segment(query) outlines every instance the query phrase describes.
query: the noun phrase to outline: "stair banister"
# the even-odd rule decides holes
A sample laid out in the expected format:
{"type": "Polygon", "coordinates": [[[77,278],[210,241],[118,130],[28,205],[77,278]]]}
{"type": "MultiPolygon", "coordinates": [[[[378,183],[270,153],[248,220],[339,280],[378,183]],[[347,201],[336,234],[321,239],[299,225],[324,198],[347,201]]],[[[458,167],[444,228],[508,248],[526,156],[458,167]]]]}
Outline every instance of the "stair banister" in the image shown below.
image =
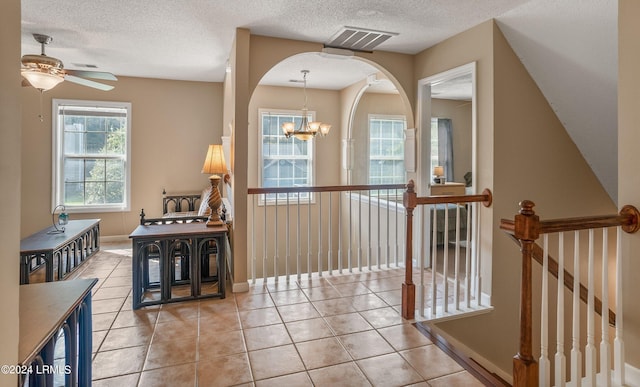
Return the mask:
{"type": "Polygon", "coordinates": [[[486,207],[491,206],[493,198],[490,189],[485,189],[482,194],[474,195],[442,195],[418,197],[415,191],[415,183],[411,179],[406,186],[406,190],[403,195],[403,203],[406,213],[406,233],[405,256],[405,281],[402,286],[402,317],[405,319],[414,319],[415,315],[415,285],[412,280],[413,272],[413,243],[412,239],[413,231],[413,211],[418,205],[439,204],[458,204],[481,203],[486,207]]]}
{"type": "MultiPolygon", "coordinates": [[[[513,361],[513,386],[538,386],[540,377],[537,363],[533,356],[532,349],[532,265],[535,254],[541,255],[535,250],[540,248],[535,243],[541,234],[558,233],[569,231],[590,230],[590,245],[593,239],[593,232],[595,228],[619,227],[627,233],[634,233],[640,229],[640,212],[633,206],[624,206],[619,214],[604,216],[595,216],[541,221],[532,208],[536,205],[531,201],[525,200],[520,203],[520,209],[514,220],[502,219],[500,228],[509,232],[519,241],[522,254],[520,324],[520,337],[519,350],[513,361]]],[[[600,309],[600,301],[591,294],[585,295],[592,314],[600,309]]],[[[603,322],[615,323],[616,319],[605,303],[603,310],[603,322]]],[[[574,290],[582,294],[583,287],[577,277],[568,279],[574,284],[574,290]]],[[[561,265],[556,271],[558,277],[562,276],[564,271],[564,283],[567,284],[567,273],[561,265]]],[[[593,286],[593,273],[589,273],[589,287],[593,286]]],[[[591,364],[591,375],[586,378],[594,378],[595,366],[591,364]]],[[[581,379],[580,373],[573,376],[572,380],[581,379]]],[[[576,367],[572,367],[572,371],[581,371],[576,367]]],[[[593,335],[591,327],[588,334],[593,335]]],[[[592,265],[593,261],[591,256],[589,260],[592,265]]],[[[602,255],[606,253],[605,247],[602,255]]],[[[573,249],[577,252],[577,246],[573,249]]]]}

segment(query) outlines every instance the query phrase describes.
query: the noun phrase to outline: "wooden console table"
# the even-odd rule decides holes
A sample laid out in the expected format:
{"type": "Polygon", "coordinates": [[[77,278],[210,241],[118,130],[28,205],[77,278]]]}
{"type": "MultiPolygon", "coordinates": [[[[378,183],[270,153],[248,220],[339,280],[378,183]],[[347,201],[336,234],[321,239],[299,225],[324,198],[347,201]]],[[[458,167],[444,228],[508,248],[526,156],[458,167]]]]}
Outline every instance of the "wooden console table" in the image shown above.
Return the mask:
{"type": "Polygon", "coordinates": [[[20,249],[21,260],[20,269],[20,284],[29,284],[29,274],[44,263],[46,281],[62,280],[80,265],[99,250],[100,219],[88,219],[86,220],[72,220],[68,222],[63,233],[50,233],[56,230],[51,226],[21,240],[20,249]],[[54,280],[54,262],[57,262],[57,274],[54,280]]]}
{"type": "Polygon", "coordinates": [[[64,374],[65,386],[91,386],[92,366],[91,360],[92,342],[91,291],[98,280],[94,278],[26,285],[20,287],[20,298],[19,315],[20,319],[19,356],[19,364],[16,368],[19,372],[19,385],[24,386],[27,381],[30,386],[53,386],[55,374],[64,374]],[[54,364],[55,347],[62,330],[64,333],[65,357],[64,365],[54,364]]]}
{"type": "Polygon", "coordinates": [[[224,298],[226,274],[225,243],[227,226],[206,227],[204,223],[173,223],[165,224],[139,225],[129,236],[132,240],[133,255],[132,260],[133,309],[137,309],[143,306],[168,303],[191,299],[210,297],[224,298]],[[215,254],[216,274],[209,277],[209,258],[215,254]],[[203,285],[217,285],[213,286],[203,289],[203,285]],[[152,272],[152,268],[155,264],[158,269],[152,272]],[[181,267],[176,275],[176,265],[181,267]],[[174,278],[180,274],[180,282],[174,278]]]}

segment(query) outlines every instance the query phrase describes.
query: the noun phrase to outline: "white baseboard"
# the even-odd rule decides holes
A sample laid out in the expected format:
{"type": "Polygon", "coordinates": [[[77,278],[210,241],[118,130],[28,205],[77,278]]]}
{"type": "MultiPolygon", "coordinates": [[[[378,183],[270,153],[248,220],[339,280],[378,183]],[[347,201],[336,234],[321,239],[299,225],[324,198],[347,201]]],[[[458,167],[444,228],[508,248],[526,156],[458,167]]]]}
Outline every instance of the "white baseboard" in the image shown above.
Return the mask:
{"type": "Polygon", "coordinates": [[[640,369],[637,368],[627,363],[625,365],[625,386],[636,386],[634,387],[640,386],[640,369]]]}
{"type": "Polygon", "coordinates": [[[232,292],[235,293],[248,292],[249,290],[249,283],[245,281],[246,282],[237,283],[233,283],[233,280],[231,276],[232,286],[232,292]]]}
{"type": "Polygon", "coordinates": [[[111,236],[100,236],[100,243],[105,243],[124,242],[129,242],[130,240],[128,235],[115,235],[111,236]]]}
{"type": "Polygon", "coordinates": [[[504,380],[513,385],[512,375],[509,373],[499,368],[488,360],[476,352],[472,350],[461,342],[444,332],[434,324],[429,324],[429,325],[433,331],[442,336],[452,345],[458,350],[465,354],[467,357],[471,358],[483,367],[488,371],[497,375],[504,380]]]}

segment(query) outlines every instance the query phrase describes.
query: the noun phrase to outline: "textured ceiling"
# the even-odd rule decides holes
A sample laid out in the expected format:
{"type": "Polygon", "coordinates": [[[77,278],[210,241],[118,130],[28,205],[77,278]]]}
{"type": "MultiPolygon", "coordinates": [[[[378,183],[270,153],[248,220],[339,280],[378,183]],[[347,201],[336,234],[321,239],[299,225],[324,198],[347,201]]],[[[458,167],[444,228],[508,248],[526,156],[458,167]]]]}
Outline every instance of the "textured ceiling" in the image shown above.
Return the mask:
{"type": "Polygon", "coordinates": [[[325,43],[345,26],[361,27],[399,33],[381,45],[377,49],[412,54],[429,47],[453,35],[506,12],[526,2],[525,0],[494,0],[488,1],[466,0],[403,0],[391,2],[378,0],[356,1],[332,0],[313,1],[291,0],[192,0],[186,1],[164,0],[22,0],[23,54],[36,53],[40,50],[30,33],[37,32],[52,35],[55,39],[48,49],[49,54],[62,60],[71,69],[74,63],[89,63],[117,75],[187,80],[222,81],[236,27],[249,28],[253,34],[325,43]]]}
{"type": "MultiPolygon", "coordinates": [[[[380,30],[399,34],[379,45],[379,50],[413,54],[494,17],[513,48],[535,80],[611,197],[617,199],[617,0],[399,0],[395,1],[375,0],[358,1],[330,0],[315,1],[293,0],[187,0],[22,0],[22,54],[39,53],[39,46],[31,36],[32,32],[52,35],[54,39],[47,49],[47,54],[61,59],[69,69],[82,69],[84,64],[91,64],[116,75],[198,81],[222,81],[236,27],[248,28],[254,34],[326,43],[343,27],[348,26],[380,30]]],[[[291,84],[288,80],[300,78],[300,69],[310,69],[309,87],[338,89],[358,81],[374,70],[353,61],[345,61],[337,66],[325,66],[316,54],[292,58],[270,71],[262,82],[269,84],[291,84]]]]}

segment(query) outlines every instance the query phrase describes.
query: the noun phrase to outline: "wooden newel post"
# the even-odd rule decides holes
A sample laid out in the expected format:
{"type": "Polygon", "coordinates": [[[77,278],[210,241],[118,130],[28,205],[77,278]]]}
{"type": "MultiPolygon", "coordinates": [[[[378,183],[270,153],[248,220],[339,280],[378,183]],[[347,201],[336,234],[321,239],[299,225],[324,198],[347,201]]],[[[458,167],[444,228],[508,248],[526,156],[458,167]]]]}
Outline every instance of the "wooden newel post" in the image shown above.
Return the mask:
{"type": "Polygon", "coordinates": [[[533,210],[535,204],[531,201],[525,200],[520,203],[521,208],[519,214],[515,216],[515,237],[520,240],[522,255],[521,289],[520,308],[520,336],[519,351],[513,360],[513,387],[530,386],[538,386],[538,364],[533,356],[532,349],[532,262],[533,246],[539,235],[540,225],[539,218],[533,210]]]}
{"type": "Polygon", "coordinates": [[[417,204],[417,196],[414,189],[415,185],[414,181],[410,180],[407,185],[407,189],[403,195],[403,203],[406,213],[406,242],[405,265],[405,281],[402,285],[402,317],[405,319],[413,319],[415,316],[415,285],[412,281],[412,260],[413,256],[412,247],[412,239],[413,211],[417,204]]]}

